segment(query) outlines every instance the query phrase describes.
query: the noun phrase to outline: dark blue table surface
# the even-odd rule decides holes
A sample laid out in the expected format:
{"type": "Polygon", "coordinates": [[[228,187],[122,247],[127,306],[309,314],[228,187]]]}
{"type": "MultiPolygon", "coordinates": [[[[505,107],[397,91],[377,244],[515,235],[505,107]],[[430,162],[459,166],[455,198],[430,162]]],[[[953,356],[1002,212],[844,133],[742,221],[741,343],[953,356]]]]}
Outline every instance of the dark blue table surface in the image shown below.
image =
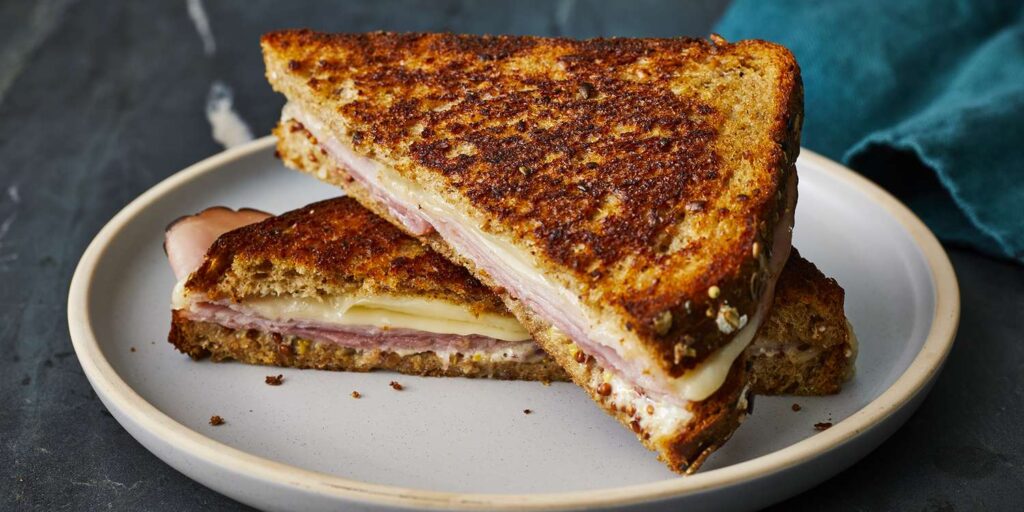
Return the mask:
{"type": "MultiPolygon", "coordinates": [[[[579,37],[705,35],[724,7],[722,1],[671,2],[634,0],[629,2],[555,1],[207,2],[205,8],[216,50],[207,55],[185,1],[157,2],[40,0],[0,2],[0,391],[0,510],[146,510],[241,509],[246,508],[190,480],[151,455],[116,423],[90,388],[73,354],[66,325],[66,293],[72,272],[84,248],[105,222],[131,199],[169,175],[222,149],[214,140],[204,111],[211,84],[218,80],[235,92],[233,107],[257,135],[268,133],[283,102],[265,83],[257,41],[261,32],[284,27],[310,27],[330,31],[412,30],[561,35],[579,37]]],[[[925,510],[1021,509],[1024,502],[1024,412],[1024,268],[948,247],[961,284],[963,311],[959,336],[946,368],[922,407],[899,432],[872,454],[831,480],[778,506],[782,510],[877,510],[925,510]]]]}

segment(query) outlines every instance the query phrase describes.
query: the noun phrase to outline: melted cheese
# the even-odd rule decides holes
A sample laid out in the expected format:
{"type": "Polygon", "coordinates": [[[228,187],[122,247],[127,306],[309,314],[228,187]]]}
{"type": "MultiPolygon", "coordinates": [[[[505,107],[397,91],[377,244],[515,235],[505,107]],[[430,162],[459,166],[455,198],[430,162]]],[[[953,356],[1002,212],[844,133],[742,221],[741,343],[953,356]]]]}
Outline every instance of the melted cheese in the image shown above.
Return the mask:
{"type": "Polygon", "coordinates": [[[712,353],[700,364],[676,379],[683,382],[688,397],[700,397],[689,399],[697,401],[705,399],[715,392],[725,381],[732,365],[736,358],[741,354],[754,338],[757,330],[754,326],[761,322],[757,322],[740,330],[729,343],[712,353]]]}
{"type": "MultiPolygon", "coordinates": [[[[342,296],[323,299],[298,297],[279,297],[253,298],[241,301],[237,307],[265,319],[279,321],[304,321],[330,325],[359,325],[390,328],[403,328],[441,334],[470,335],[480,335],[504,341],[516,341],[529,340],[531,335],[511,316],[492,313],[475,314],[466,306],[439,299],[413,297],[379,296],[342,296]]],[[[175,288],[172,306],[175,310],[187,308],[190,300],[184,289],[184,285],[180,282],[175,288]]]]}

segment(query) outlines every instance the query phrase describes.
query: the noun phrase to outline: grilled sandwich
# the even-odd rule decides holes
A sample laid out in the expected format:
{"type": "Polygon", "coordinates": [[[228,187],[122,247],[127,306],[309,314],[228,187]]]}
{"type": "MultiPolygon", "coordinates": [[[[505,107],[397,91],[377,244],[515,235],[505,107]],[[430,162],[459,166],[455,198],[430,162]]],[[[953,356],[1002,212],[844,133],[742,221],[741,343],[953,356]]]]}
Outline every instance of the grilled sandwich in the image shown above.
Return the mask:
{"type": "Polygon", "coordinates": [[[797,65],[788,50],[768,42],[682,39],[618,39],[578,41],[548,38],[435,34],[389,34],[325,35],[303,30],[265,34],[262,44],[269,82],[288,99],[278,130],[278,151],[287,164],[345,188],[350,196],[468,270],[501,297],[506,306],[566,373],[675,471],[691,472],[730,436],[748,411],[750,380],[744,354],[771,305],[773,289],[790,251],[803,92],[797,65]]]}
{"type": "MultiPolygon", "coordinates": [[[[524,380],[563,381],[569,377],[532,342],[526,343],[529,335],[480,283],[459,268],[345,197],[320,202],[273,218],[259,211],[212,208],[175,222],[168,228],[165,247],[179,283],[174,293],[170,342],[194,359],[236,360],[252,364],[353,371],[390,370],[419,375],[484,377],[524,380]],[[437,290],[452,288],[451,282],[466,293],[449,297],[445,308],[437,308],[437,290]],[[378,274],[374,269],[404,269],[400,275],[378,274]],[[446,321],[443,312],[460,311],[457,321],[446,321]],[[338,278],[362,271],[359,278],[338,278]]],[[[793,253],[780,278],[776,297],[762,330],[747,351],[753,364],[752,379],[755,394],[829,394],[838,392],[853,370],[857,345],[843,313],[843,291],[834,280],[825,277],[814,265],[793,253]]]]}
{"type": "Polygon", "coordinates": [[[172,328],[168,339],[181,351],[195,358],[236,359],[247,363],[357,371],[384,369],[414,374],[544,380],[559,380],[564,373],[531,340],[529,334],[507,313],[500,301],[464,269],[451,263],[360,206],[354,200],[344,198],[321,202],[275,217],[257,219],[251,210],[238,212],[216,207],[176,222],[167,229],[165,247],[178,281],[172,300],[172,328]]]}

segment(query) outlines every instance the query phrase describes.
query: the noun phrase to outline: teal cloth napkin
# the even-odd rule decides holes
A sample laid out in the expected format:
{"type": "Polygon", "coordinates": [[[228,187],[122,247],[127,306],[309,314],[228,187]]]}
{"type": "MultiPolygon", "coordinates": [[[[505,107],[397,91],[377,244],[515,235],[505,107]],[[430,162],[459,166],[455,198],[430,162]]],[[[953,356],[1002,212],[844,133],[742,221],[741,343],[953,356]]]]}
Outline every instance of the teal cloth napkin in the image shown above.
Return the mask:
{"type": "Polygon", "coordinates": [[[788,0],[737,0],[727,12],[715,30],[728,40],[756,38],[782,43],[794,53],[801,68],[805,89],[803,146],[839,160],[881,184],[903,200],[945,241],[971,246],[988,253],[1024,262],[1024,3],[1017,1],[902,0],[898,1],[844,0],[823,2],[788,0]]]}

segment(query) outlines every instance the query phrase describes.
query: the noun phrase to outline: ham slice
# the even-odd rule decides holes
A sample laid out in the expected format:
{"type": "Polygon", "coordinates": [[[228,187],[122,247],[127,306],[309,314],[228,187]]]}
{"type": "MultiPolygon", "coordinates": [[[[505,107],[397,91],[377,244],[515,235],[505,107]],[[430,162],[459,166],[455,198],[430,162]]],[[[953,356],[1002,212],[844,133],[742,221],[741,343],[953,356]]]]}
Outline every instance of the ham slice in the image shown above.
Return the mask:
{"type": "Polygon", "coordinates": [[[206,302],[197,302],[190,305],[187,314],[191,320],[211,322],[233,329],[249,329],[297,336],[313,340],[333,343],[347,347],[364,350],[384,350],[402,355],[421,352],[434,352],[440,354],[482,354],[507,360],[527,362],[542,360],[546,355],[532,340],[518,341],[505,341],[479,335],[442,334],[402,328],[383,328],[371,325],[334,325],[326,323],[266,319],[245,311],[244,307],[206,302]]]}
{"type": "Polygon", "coordinates": [[[222,206],[214,206],[193,215],[183,216],[170,223],[165,230],[164,249],[176,278],[181,281],[201,265],[207,250],[219,236],[225,233],[241,227],[261,221],[271,216],[268,212],[245,208],[236,211],[222,206]]]}

